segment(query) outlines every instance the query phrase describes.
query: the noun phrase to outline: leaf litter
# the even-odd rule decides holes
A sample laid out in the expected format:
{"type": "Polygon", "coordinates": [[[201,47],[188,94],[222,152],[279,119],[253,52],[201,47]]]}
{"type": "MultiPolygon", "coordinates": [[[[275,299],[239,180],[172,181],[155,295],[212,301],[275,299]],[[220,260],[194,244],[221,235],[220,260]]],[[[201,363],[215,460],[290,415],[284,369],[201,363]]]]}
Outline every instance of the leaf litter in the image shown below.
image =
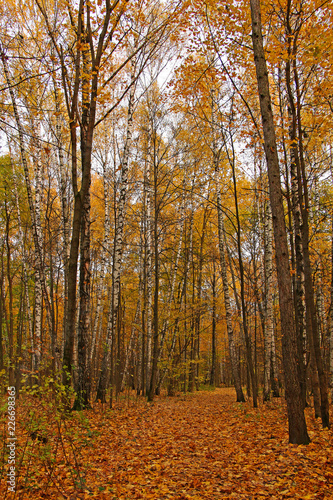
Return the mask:
{"type": "MultiPolygon", "coordinates": [[[[283,399],[275,398],[256,409],[252,408],[251,402],[236,403],[233,389],[221,388],[214,391],[205,391],[173,397],[160,396],[151,404],[140,398],[117,403],[112,410],[96,404],[92,410],[73,414],[64,424],[61,432],[55,433],[51,417],[48,422],[48,439],[29,441],[26,430],[18,429],[18,457],[23,456],[19,441],[25,444],[25,454],[20,469],[15,499],[79,499],[124,500],[147,499],[157,500],[252,499],[333,499],[333,430],[322,430],[320,420],[315,420],[311,408],[305,409],[311,442],[307,447],[288,444],[286,407],[283,399]],[[30,445],[30,455],[26,452],[30,445]]],[[[2,478],[0,492],[3,498],[13,499],[6,490],[6,484],[2,478]]]]}

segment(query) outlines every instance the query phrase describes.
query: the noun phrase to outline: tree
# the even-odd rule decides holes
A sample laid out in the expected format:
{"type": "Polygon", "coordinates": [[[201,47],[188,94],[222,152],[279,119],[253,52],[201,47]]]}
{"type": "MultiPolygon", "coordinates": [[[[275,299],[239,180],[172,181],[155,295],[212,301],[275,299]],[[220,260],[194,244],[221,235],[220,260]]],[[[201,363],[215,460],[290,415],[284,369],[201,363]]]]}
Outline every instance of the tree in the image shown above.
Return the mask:
{"type": "Polygon", "coordinates": [[[283,358],[289,428],[289,442],[297,444],[307,444],[311,441],[307,432],[300,384],[298,379],[297,360],[297,339],[292,307],[292,291],[289,260],[289,255],[283,205],[280,175],[275,133],[267,68],[263,44],[260,4],[258,0],[251,0],[252,39],[260,105],[264,137],[264,142],[269,182],[269,190],[273,221],[280,305],[283,358]]]}

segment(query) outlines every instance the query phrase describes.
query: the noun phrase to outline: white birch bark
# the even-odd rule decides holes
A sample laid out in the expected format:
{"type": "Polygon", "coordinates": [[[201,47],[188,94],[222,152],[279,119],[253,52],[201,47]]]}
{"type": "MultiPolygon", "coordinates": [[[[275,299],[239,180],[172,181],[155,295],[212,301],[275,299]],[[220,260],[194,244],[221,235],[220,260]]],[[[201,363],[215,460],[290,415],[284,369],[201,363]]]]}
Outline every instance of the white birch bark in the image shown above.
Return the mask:
{"type": "MultiPolygon", "coordinates": [[[[146,179],[146,266],[147,288],[147,324],[146,331],[147,335],[146,368],[146,391],[148,392],[150,383],[151,375],[152,351],[152,316],[153,294],[153,270],[152,255],[153,251],[152,246],[153,240],[152,236],[153,228],[153,222],[152,217],[153,211],[152,180],[151,169],[152,171],[152,162],[150,156],[150,144],[148,147],[148,170],[145,175],[146,179]]],[[[150,138],[148,137],[149,145],[150,143],[150,138]]]]}
{"type": "MultiPolygon", "coordinates": [[[[30,121],[33,138],[33,144],[35,156],[34,168],[35,180],[35,198],[34,202],[35,210],[35,218],[36,230],[40,247],[41,250],[43,243],[43,236],[41,224],[41,202],[42,180],[41,142],[40,141],[40,123],[38,122],[37,127],[32,117],[30,117],[30,121]]],[[[39,365],[41,360],[42,344],[42,319],[43,297],[40,270],[37,268],[35,272],[35,305],[34,309],[35,325],[36,358],[37,368],[39,365]]]]}
{"type": "MultiPolygon", "coordinates": [[[[144,229],[144,225],[145,224],[141,223],[140,232],[140,237],[139,260],[138,264],[139,272],[139,277],[138,296],[135,315],[132,325],[130,338],[128,344],[125,360],[124,368],[120,386],[120,390],[123,390],[128,372],[129,362],[133,349],[135,336],[135,332],[138,331],[139,333],[139,341],[142,346],[142,338],[140,334],[142,328],[138,329],[140,321],[142,310],[142,301],[144,289],[143,277],[144,273],[143,266],[144,261],[143,256],[143,250],[144,229]]],[[[138,362],[139,367],[138,374],[140,379],[141,375],[140,366],[140,361],[138,362]]],[[[138,359],[141,360],[140,351],[140,347],[138,350],[138,359]]],[[[140,387],[140,382],[137,386],[140,387]]]]}
{"type": "Polygon", "coordinates": [[[317,279],[317,309],[318,319],[319,335],[321,344],[323,343],[324,333],[327,327],[326,322],[325,313],[324,298],[322,284],[322,262],[320,256],[318,260],[317,279]]]}
{"type": "Polygon", "coordinates": [[[279,397],[278,380],[278,373],[274,325],[274,299],[273,276],[273,228],[272,213],[270,203],[268,198],[267,202],[264,237],[265,254],[264,258],[266,271],[262,274],[266,279],[266,290],[265,317],[265,336],[266,336],[270,351],[270,361],[268,366],[269,368],[269,388],[273,390],[273,397],[279,397]]]}
{"type": "MultiPolygon", "coordinates": [[[[331,402],[333,405],[333,236],[332,238],[332,270],[331,293],[331,301],[329,313],[329,377],[331,396],[331,402]]],[[[332,224],[332,232],[333,230],[333,222],[332,224]]]]}
{"type": "Polygon", "coordinates": [[[266,205],[265,224],[264,239],[265,237],[265,266],[266,288],[266,311],[264,339],[265,353],[265,367],[264,390],[264,398],[265,400],[269,399],[270,389],[270,378],[271,372],[272,352],[274,339],[273,320],[273,285],[272,281],[273,275],[273,236],[272,215],[269,201],[266,205]]]}
{"type": "Polygon", "coordinates": [[[330,380],[331,400],[331,404],[333,404],[333,328],[331,325],[333,325],[333,314],[332,312],[333,308],[331,308],[330,316],[330,351],[329,355],[330,367],[330,380]]]}
{"type": "Polygon", "coordinates": [[[28,319],[28,323],[30,338],[30,346],[32,354],[32,370],[34,371],[38,369],[38,351],[35,346],[33,335],[33,323],[31,314],[31,310],[30,299],[28,291],[28,277],[27,273],[28,263],[24,241],[24,236],[22,226],[21,216],[18,191],[16,170],[15,169],[15,164],[12,160],[13,156],[11,150],[10,142],[8,140],[8,146],[10,154],[11,163],[13,175],[15,196],[15,201],[17,213],[17,218],[19,239],[22,243],[22,256],[23,278],[25,292],[27,313],[28,319]]]}
{"type": "Polygon", "coordinates": [[[226,315],[227,331],[228,335],[229,349],[233,378],[237,396],[237,401],[243,401],[245,400],[242,389],[238,367],[237,358],[232,322],[232,313],[230,301],[229,287],[227,274],[226,259],[226,252],[224,242],[224,222],[222,208],[218,166],[216,164],[215,171],[217,198],[218,226],[218,233],[219,247],[221,271],[224,295],[224,302],[226,315]]]}
{"type": "MultiPolygon", "coordinates": [[[[78,366],[78,339],[79,319],[80,311],[79,306],[76,311],[75,318],[75,329],[74,334],[73,355],[73,365],[76,367],[78,366]]],[[[77,389],[78,373],[77,368],[73,372],[73,384],[77,391],[77,389]]],[[[77,288],[76,295],[76,303],[79,303],[79,288],[77,288]]]]}
{"type": "MultiPolygon", "coordinates": [[[[189,236],[189,250],[186,259],[183,274],[183,286],[177,302],[177,306],[179,313],[185,308],[184,314],[186,318],[186,304],[183,306],[185,300],[186,292],[187,278],[192,260],[191,257],[193,250],[193,233],[194,221],[193,200],[194,178],[192,182],[191,196],[189,202],[190,207],[189,236]]],[[[172,366],[173,356],[176,346],[177,339],[179,331],[178,324],[178,317],[176,320],[171,339],[170,347],[168,349],[168,362],[160,378],[158,386],[161,386],[170,369],[172,370],[172,366]]],[[[185,230],[184,224],[185,224],[187,205],[185,197],[185,189],[184,191],[184,198],[183,231],[180,236],[180,240],[183,241],[184,237],[183,233],[185,230]]],[[[181,246],[179,243],[178,249],[181,253],[181,246]]],[[[185,330],[185,337],[187,334],[185,330]]],[[[178,258],[178,251],[177,256],[178,258]]]]}
{"type": "Polygon", "coordinates": [[[169,326],[172,314],[172,305],[174,301],[174,295],[181,253],[183,241],[184,229],[185,218],[186,184],[186,175],[183,182],[183,192],[182,201],[180,209],[180,216],[179,221],[180,227],[179,231],[177,251],[176,253],[175,262],[172,273],[171,284],[166,303],[168,311],[168,315],[163,324],[161,337],[160,344],[160,355],[161,355],[163,348],[166,336],[169,326]]]}
{"type": "MultiPolygon", "coordinates": [[[[297,179],[297,151],[294,145],[290,151],[290,176],[292,200],[293,228],[294,233],[296,269],[295,284],[296,323],[296,329],[298,346],[299,356],[302,363],[298,366],[303,398],[305,405],[306,399],[306,343],[311,339],[307,339],[307,321],[310,319],[309,312],[305,307],[305,286],[304,263],[304,256],[302,238],[302,225],[303,223],[301,209],[301,203],[297,179]]],[[[312,348],[310,363],[312,374],[315,407],[319,408],[319,393],[318,378],[314,368],[314,353],[312,348]]],[[[289,114],[290,126],[289,125],[290,138],[293,139],[293,123],[291,114],[289,114]]]]}
{"type": "Polygon", "coordinates": [[[233,379],[237,397],[237,401],[241,402],[245,401],[241,385],[240,374],[239,375],[237,355],[232,324],[232,312],[231,308],[226,260],[226,251],[224,243],[225,234],[221,195],[220,180],[220,175],[219,164],[221,151],[218,147],[217,142],[217,127],[215,117],[215,94],[214,89],[211,90],[212,106],[212,122],[213,144],[213,161],[215,180],[217,203],[218,225],[218,233],[219,247],[221,271],[224,295],[224,301],[226,316],[227,329],[229,345],[229,349],[233,379]]]}
{"type": "Polygon", "coordinates": [[[331,300],[329,312],[329,370],[329,384],[331,395],[331,402],[333,405],[333,215],[332,218],[332,224],[331,229],[332,227],[331,252],[331,283],[330,300],[331,300]]]}
{"type": "Polygon", "coordinates": [[[90,356],[91,363],[96,351],[96,344],[98,347],[99,341],[99,335],[101,331],[101,327],[100,326],[104,308],[104,300],[103,298],[106,290],[105,273],[108,263],[107,255],[109,250],[109,244],[111,231],[109,197],[109,193],[107,175],[108,155],[107,148],[105,151],[105,157],[103,163],[103,182],[104,204],[104,237],[101,252],[101,269],[97,279],[96,290],[97,303],[96,306],[96,312],[92,332],[92,338],[90,356]]]}
{"type": "MultiPolygon", "coordinates": [[[[53,81],[55,104],[56,127],[55,128],[55,138],[57,146],[57,150],[59,170],[59,183],[61,202],[61,215],[63,238],[63,254],[64,276],[64,288],[63,293],[64,311],[67,310],[68,282],[68,266],[70,250],[70,221],[69,194],[67,186],[68,184],[68,175],[67,168],[63,153],[64,141],[61,122],[61,106],[58,86],[53,71],[53,81]]],[[[62,339],[60,353],[60,358],[63,359],[63,353],[65,341],[65,326],[66,316],[64,313],[62,339]]]]}
{"type": "Polygon", "coordinates": [[[120,283],[122,264],[123,242],[124,226],[125,221],[126,203],[128,183],[128,171],[130,148],[131,140],[132,136],[133,122],[134,94],[134,90],[132,86],[130,94],[128,113],[127,134],[122,159],[120,191],[119,200],[117,206],[117,217],[115,235],[114,260],[113,269],[113,305],[111,303],[108,326],[108,339],[115,332],[116,326],[117,316],[119,305],[120,287],[120,283]]]}
{"type": "Polygon", "coordinates": [[[133,323],[131,329],[131,333],[127,348],[123,372],[120,385],[120,392],[124,389],[126,378],[128,374],[129,362],[133,350],[135,334],[137,330],[137,326],[140,320],[141,310],[142,290],[140,285],[139,288],[139,296],[137,302],[136,310],[133,323]]]}
{"type": "MultiPolygon", "coordinates": [[[[98,391],[97,397],[104,401],[107,381],[106,380],[112,347],[113,339],[116,329],[120,292],[120,283],[122,266],[123,238],[126,209],[126,204],[128,184],[128,172],[130,149],[132,139],[133,123],[134,103],[135,85],[133,84],[130,91],[127,120],[127,129],[126,136],[121,163],[121,170],[120,193],[117,208],[117,215],[115,231],[114,248],[114,253],[111,300],[109,309],[107,326],[106,341],[106,348],[104,352],[98,391]]],[[[135,76],[135,59],[131,59],[132,68],[131,81],[134,82],[135,76]]]]}
{"type": "MultiPolygon", "coordinates": [[[[144,280],[145,274],[145,257],[144,259],[145,247],[144,243],[145,235],[145,214],[144,203],[143,205],[143,209],[141,213],[140,236],[139,259],[139,273],[140,277],[139,282],[139,294],[136,313],[138,312],[139,316],[137,319],[135,314],[135,320],[138,319],[136,325],[139,325],[137,329],[138,333],[136,340],[136,348],[137,352],[136,367],[135,371],[136,375],[135,387],[139,395],[142,389],[144,393],[146,385],[144,379],[144,372],[145,368],[144,363],[145,350],[144,325],[144,318],[143,309],[145,309],[145,284],[144,280]]],[[[145,195],[145,190],[143,190],[143,198],[145,195]]]]}
{"type": "MultiPolygon", "coordinates": [[[[316,293],[317,313],[318,319],[318,325],[319,335],[321,346],[324,338],[324,333],[327,327],[325,319],[325,313],[324,298],[322,284],[322,260],[319,254],[318,263],[316,277],[317,284],[316,293]]],[[[320,203],[318,188],[318,183],[316,178],[314,181],[314,200],[313,223],[318,225],[320,215],[319,214],[320,206],[319,201],[320,203]]],[[[328,346],[326,344],[325,348],[328,346]]]]}
{"type": "MultiPolygon", "coordinates": [[[[1,57],[3,65],[4,72],[10,95],[13,108],[14,116],[19,136],[19,144],[22,163],[25,177],[25,181],[27,192],[29,208],[31,220],[33,237],[35,250],[35,268],[39,275],[39,280],[42,286],[42,290],[45,299],[48,322],[51,335],[53,327],[52,320],[51,309],[46,284],[46,280],[43,265],[38,224],[36,217],[34,198],[30,179],[27,158],[27,154],[24,139],[24,133],[17,107],[15,95],[11,83],[7,62],[4,53],[1,53],[1,57]]],[[[36,354],[38,358],[40,354],[37,350],[36,354]]],[[[36,347],[38,349],[37,344],[36,347]]]]}

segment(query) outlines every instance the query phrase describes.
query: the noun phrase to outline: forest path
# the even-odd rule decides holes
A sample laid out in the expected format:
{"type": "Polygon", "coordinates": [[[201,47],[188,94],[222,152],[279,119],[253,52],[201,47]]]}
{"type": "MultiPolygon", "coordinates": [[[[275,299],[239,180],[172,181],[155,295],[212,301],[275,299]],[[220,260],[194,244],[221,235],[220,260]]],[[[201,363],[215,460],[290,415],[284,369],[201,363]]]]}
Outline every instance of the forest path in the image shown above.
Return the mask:
{"type": "Polygon", "coordinates": [[[312,408],[306,409],[309,434],[313,441],[307,446],[288,445],[287,420],[284,400],[278,397],[254,410],[249,402],[236,404],[234,389],[221,388],[214,391],[205,391],[173,397],[160,396],[150,405],[142,398],[124,399],[111,410],[98,404],[90,411],[72,413],[59,425],[55,419],[56,413],[46,402],[43,411],[40,399],[21,400],[17,423],[17,465],[24,458],[17,480],[17,495],[5,494],[6,485],[3,478],[0,485],[0,498],[23,500],[27,499],[84,500],[92,498],[103,500],[131,500],[142,499],[165,500],[280,499],[333,499],[333,430],[322,430],[319,420],[315,421],[312,408]],[[34,404],[40,419],[33,438],[29,406],[34,404]]]}
{"type": "Polygon", "coordinates": [[[100,498],[132,499],[147,498],[156,500],[165,499],[183,500],[188,499],[280,499],[284,498],[317,499],[333,499],[333,456],[332,451],[333,431],[321,430],[320,423],[313,420],[311,409],[307,410],[309,430],[312,442],[309,446],[288,445],[287,420],[284,402],[278,398],[256,410],[252,408],[250,402],[243,404],[235,403],[235,394],[233,389],[218,389],[173,398],[159,398],[153,404],[125,409],[104,422],[106,427],[96,444],[96,458],[99,462],[100,470],[99,482],[107,481],[115,495],[106,494],[100,498]]]}

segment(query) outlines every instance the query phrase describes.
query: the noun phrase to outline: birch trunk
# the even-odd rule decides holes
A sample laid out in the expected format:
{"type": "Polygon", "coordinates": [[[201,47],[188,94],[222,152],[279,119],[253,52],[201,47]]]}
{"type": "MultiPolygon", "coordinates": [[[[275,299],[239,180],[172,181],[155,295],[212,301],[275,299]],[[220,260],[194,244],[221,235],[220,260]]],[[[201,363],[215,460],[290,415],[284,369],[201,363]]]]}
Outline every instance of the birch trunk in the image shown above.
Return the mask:
{"type": "MultiPolygon", "coordinates": [[[[197,290],[196,302],[195,306],[196,310],[194,317],[194,348],[195,370],[195,379],[196,389],[199,390],[199,373],[200,341],[200,330],[202,311],[202,281],[203,275],[204,253],[204,245],[206,233],[206,227],[208,218],[207,205],[204,211],[203,219],[202,230],[200,237],[199,259],[198,266],[198,273],[196,286],[197,290]]],[[[195,286],[193,289],[193,295],[195,298],[195,286]]],[[[193,281],[195,284],[195,277],[193,272],[193,281]]],[[[192,244],[192,259],[193,257],[193,242],[192,244]]],[[[192,212],[194,215],[194,209],[192,206],[192,212]]]]}
{"type": "MultiPolygon", "coordinates": [[[[148,154],[148,170],[145,175],[146,195],[146,268],[147,288],[146,315],[147,319],[146,328],[146,336],[147,340],[146,353],[146,393],[149,393],[149,388],[151,376],[152,346],[152,316],[153,294],[153,279],[152,256],[152,230],[153,232],[152,215],[153,210],[152,206],[153,202],[152,192],[151,157],[150,146],[149,145],[148,154]]],[[[149,137],[147,141],[151,141],[149,137]]]]}
{"type": "Polygon", "coordinates": [[[217,347],[216,330],[216,270],[215,259],[213,255],[213,266],[212,289],[212,363],[210,371],[210,385],[215,386],[217,377],[216,376],[217,347]]]}
{"type": "Polygon", "coordinates": [[[250,376],[253,395],[253,406],[258,407],[258,391],[256,375],[253,364],[251,340],[248,329],[247,308],[245,298],[245,290],[244,269],[241,244],[241,231],[238,204],[238,199],[235,168],[235,160],[232,135],[230,133],[230,136],[233,153],[231,159],[229,156],[227,145],[225,138],[223,137],[226,150],[232,170],[233,185],[237,226],[237,245],[240,277],[241,293],[241,302],[243,329],[245,340],[247,363],[250,376]]]}
{"type": "MultiPolygon", "coordinates": [[[[27,159],[27,155],[24,140],[24,133],[17,107],[14,91],[11,85],[9,73],[6,58],[2,51],[1,55],[6,81],[8,86],[14,113],[15,121],[17,126],[19,137],[19,144],[22,164],[23,166],[28,199],[29,209],[31,220],[35,252],[35,261],[36,277],[37,281],[41,283],[43,293],[46,306],[49,330],[52,337],[54,325],[52,319],[51,307],[47,290],[45,274],[43,266],[42,254],[41,250],[39,230],[40,226],[36,218],[35,206],[31,184],[27,159]]],[[[40,355],[39,351],[36,352],[37,362],[40,355]]],[[[37,345],[36,349],[40,349],[37,345]]]]}
{"type": "Polygon", "coordinates": [[[298,143],[300,170],[298,173],[298,187],[303,224],[302,225],[302,240],[304,260],[305,292],[306,314],[307,326],[311,329],[309,334],[312,338],[314,352],[314,356],[317,368],[319,381],[321,401],[321,414],[322,424],[324,428],[330,428],[329,413],[328,384],[327,374],[325,370],[320,343],[317,315],[314,298],[314,291],[312,273],[312,268],[310,259],[309,244],[310,239],[309,234],[309,205],[308,186],[303,149],[303,139],[301,115],[301,99],[296,62],[296,57],[293,57],[293,73],[296,92],[297,116],[297,127],[298,143]]]}
{"type": "Polygon", "coordinates": [[[33,334],[33,323],[31,315],[31,308],[29,295],[28,290],[28,278],[27,269],[29,264],[28,263],[24,241],[24,235],[22,227],[21,213],[20,208],[19,201],[18,188],[17,177],[16,173],[15,164],[12,160],[12,154],[10,144],[8,140],[8,145],[13,176],[14,184],[15,200],[17,215],[17,219],[19,239],[22,243],[22,271],[25,294],[26,302],[26,308],[28,320],[28,325],[30,336],[30,346],[32,354],[31,363],[31,367],[32,371],[36,371],[38,368],[38,363],[36,358],[37,354],[33,334]]]}
{"type": "Polygon", "coordinates": [[[105,151],[105,160],[103,163],[103,181],[104,203],[104,211],[105,215],[104,224],[104,236],[101,253],[101,270],[97,278],[96,293],[97,300],[96,311],[92,333],[92,337],[90,353],[90,363],[92,363],[96,350],[96,344],[98,347],[98,342],[97,335],[100,330],[100,324],[104,308],[104,303],[103,298],[106,288],[105,277],[105,273],[107,266],[107,254],[109,250],[109,243],[111,230],[109,201],[108,203],[109,194],[107,176],[107,169],[108,159],[107,151],[105,151]]]}
{"type": "Polygon", "coordinates": [[[140,319],[141,311],[141,304],[142,296],[141,285],[139,285],[139,296],[137,302],[136,310],[133,323],[132,325],[130,338],[129,340],[125,359],[123,372],[120,383],[120,393],[124,390],[127,374],[128,376],[129,363],[133,350],[135,333],[137,329],[136,325],[138,325],[140,319]]]}
{"type": "Polygon", "coordinates": [[[175,299],[175,289],[182,247],[183,241],[184,230],[185,214],[185,208],[186,192],[185,187],[186,183],[184,177],[183,188],[183,192],[182,201],[180,209],[180,213],[179,222],[180,226],[177,249],[174,267],[172,273],[171,285],[167,300],[167,306],[169,311],[168,316],[163,325],[160,346],[160,355],[162,352],[166,335],[168,330],[171,318],[172,312],[172,305],[175,299]]]}
{"type": "MultiPolygon", "coordinates": [[[[188,253],[186,250],[186,234],[184,238],[186,219],[186,200],[185,181],[184,183],[183,200],[181,210],[181,221],[182,225],[180,230],[179,241],[176,259],[173,276],[172,285],[169,298],[170,300],[170,310],[172,300],[176,301],[176,307],[180,315],[186,294],[187,278],[191,262],[190,260],[191,250],[193,239],[193,211],[191,208],[190,217],[190,224],[189,233],[190,249],[188,253]],[[185,263],[183,275],[183,285],[179,294],[178,292],[178,297],[174,297],[176,279],[181,255],[182,245],[184,239],[185,239],[185,263]]],[[[171,372],[170,376],[168,394],[170,388],[173,392],[174,384],[174,380],[173,367],[175,366],[174,357],[174,351],[176,346],[177,336],[179,332],[179,316],[177,316],[171,337],[171,344],[168,350],[168,363],[160,377],[159,383],[159,387],[161,386],[165,378],[170,371],[169,367],[171,364],[171,372]]],[[[191,197],[193,192],[194,183],[192,183],[191,197]]],[[[161,337],[164,344],[165,335],[161,337]]],[[[186,389],[186,379],[184,382],[184,386],[186,389]]],[[[193,208],[192,203],[191,206],[193,208]]]]}
{"type": "Polygon", "coordinates": [[[291,83],[291,69],[290,65],[291,51],[291,38],[289,35],[288,42],[288,58],[285,69],[286,77],[286,82],[289,106],[288,108],[289,114],[289,136],[291,141],[290,152],[290,178],[291,190],[294,240],[294,244],[296,265],[296,274],[294,282],[295,300],[295,317],[298,346],[298,354],[299,360],[298,365],[299,373],[299,377],[304,406],[306,405],[306,374],[304,360],[304,355],[306,347],[305,342],[305,334],[306,328],[311,336],[310,330],[311,326],[308,321],[305,325],[305,314],[304,299],[305,295],[304,282],[304,266],[302,236],[302,228],[301,199],[298,186],[298,173],[300,169],[297,142],[297,119],[293,93],[291,83]]]}
{"type": "Polygon", "coordinates": [[[276,352],[276,346],[274,329],[274,322],[273,325],[272,346],[272,354],[271,371],[272,369],[271,376],[273,395],[273,397],[280,397],[279,387],[278,382],[279,381],[278,376],[278,370],[276,352]]]}
{"type": "Polygon", "coordinates": [[[267,280],[268,272],[267,268],[268,264],[267,253],[268,231],[268,221],[267,204],[265,200],[265,185],[264,178],[261,167],[261,159],[259,159],[259,178],[257,178],[257,172],[256,163],[254,163],[255,185],[255,208],[258,221],[258,247],[256,241],[257,239],[256,232],[253,233],[253,257],[254,291],[258,308],[264,342],[264,377],[263,400],[264,402],[270,399],[271,381],[271,357],[268,357],[267,352],[270,348],[269,335],[267,331],[267,321],[268,285],[267,280]],[[258,275],[260,285],[258,287],[257,268],[259,272],[258,275]],[[256,252],[259,256],[258,261],[258,267],[257,265],[256,252]],[[263,258],[259,257],[263,252],[263,258]]]}
{"type": "Polygon", "coordinates": [[[237,402],[245,402],[245,400],[241,384],[237,355],[234,338],[234,334],[232,324],[232,312],[230,302],[229,288],[226,263],[226,254],[224,242],[224,224],[222,208],[218,167],[215,171],[217,192],[218,229],[219,248],[221,271],[223,286],[227,328],[231,366],[233,378],[233,382],[236,390],[237,402]]]}
{"type": "Polygon", "coordinates": [[[265,369],[264,392],[264,400],[266,401],[270,399],[271,380],[270,380],[274,337],[273,320],[273,285],[272,281],[273,275],[273,237],[272,216],[269,203],[267,202],[265,220],[265,230],[264,234],[265,238],[265,264],[266,286],[266,307],[265,330],[265,336],[264,340],[265,348],[265,369]]]}
{"type": "Polygon", "coordinates": [[[13,301],[13,284],[12,263],[12,249],[10,239],[10,216],[7,203],[7,196],[5,193],[5,241],[7,257],[6,262],[6,271],[8,286],[8,305],[9,319],[8,316],[7,309],[5,305],[5,311],[7,327],[8,343],[8,359],[9,385],[14,386],[15,384],[15,354],[16,346],[14,342],[14,324],[13,301]]]}
{"type": "Polygon", "coordinates": [[[325,317],[325,313],[324,298],[322,282],[322,261],[319,257],[317,272],[317,291],[316,296],[317,310],[318,322],[319,334],[319,338],[320,344],[324,346],[326,352],[326,341],[324,333],[327,328],[325,317]]]}
{"type": "Polygon", "coordinates": [[[330,298],[329,321],[329,373],[330,381],[331,401],[333,405],[333,215],[332,217],[332,224],[331,229],[332,227],[331,244],[331,283],[330,298]]]}
{"type": "Polygon", "coordinates": [[[159,353],[159,284],[160,280],[159,271],[159,224],[158,226],[159,219],[160,203],[158,191],[158,172],[157,145],[156,130],[154,130],[152,147],[153,185],[154,187],[152,205],[153,211],[153,224],[152,228],[154,256],[154,296],[153,319],[153,342],[152,351],[151,370],[148,393],[148,401],[153,401],[157,384],[158,359],[159,353]]]}
{"type": "MultiPolygon", "coordinates": [[[[32,130],[34,137],[35,152],[36,156],[35,169],[35,212],[36,230],[40,247],[42,248],[41,211],[41,172],[42,168],[41,161],[41,151],[40,140],[38,136],[38,131],[36,131],[34,126],[32,126],[32,130]]],[[[42,314],[43,302],[41,278],[39,269],[36,269],[35,284],[35,335],[37,351],[36,361],[38,370],[41,361],[42,347],[42,314]]]]}
{"type": "MultiPolygon", "coordinates": [[[[318,329],[320,345],[322,346],[325,353],[327,352],[327,338],[325,338],[325,333],[327,329],[325,318],[325,306],[323,290],[322,271],[322,259],[320,254],[317,265],[316,282],[316,303],[317,315],[318,329]]],[[[314,202],[313,219],[312,223],[318,224],[320,219],[320,203],[317,178],[315,178],[314,181],[313,194],[314,202]]]]}
{"type": "Polygon", "coordinates": [[[5,307],[4,292],[4,267],[3,263],[4,257],[4,238],[1,238],[1,245],[0,243],[1,252],[0,263],[1,261],[0,278],[0,371],[4,370],[4,358],[3,327],[5,307]]]}
{"type": "MultiPolygon", "coordinates": [[[[63,152],[64,144],[64,140],[61,123],[61,105],[58,86],[57,85],[54,71],[53,74],[53,84],[55,103],[56,129],[55,136],[57,147],[58,161],[59,167],[61,207],[61,215],[63,238],[63,252],[64,278],[64,289],[63,293],[64,311],[67,311],[68,293],[68,267],[70,251],[70,222],[69,195],[67,186],[68,184],[68,175],[63,152]]],[[[60,353],[61,359],[63,359],[65,339],[65,332],[66,316],[64,313],[63,324],[63,336],[60,349],[60,353]]]]}
{"type": "Polygon", "coordinates": [[[138,330],[138,335],[136,343],[137,350],[137,354],[135,380],[135,388],[138,396],[141,392],[141,389],[144,393],[145,384],[144,371],[145,345],[144,322],[145,298],[145,247],[144,243],[145,223],[145,210],[143,209],[141,214],[140,235],[139,260],[139,269],[141,280],[139,280],[139,295],[140,303],[136,304],[139,309],[139,316],[136,324],[142,326],[138,330]]]}
{"type": "MultiPolygon", "coordinates": [[[[112,347],[116,330],[119,305],[120,291],[120,284],[122,264],[123,240],[128,182],[128,174],[129,158],[133,126],[134,98],[135,87],[133,84],[130,91],[127,120],[127,130],[123,154],[121,160],[121,172],[120,193],[117,208],[117,214],[114,244],[114,251],[111,300],[108,317],[106,345],[103,356],[101,371],[96,398],[101,400],[104,404],[106,395],[108,366],[109,368],[112,347]]],[[[135,78],[134,71],[135,64],[132,60],[132,70],[131,79],[133,83],[135,78]]]]}
{"type": "MultiPolygon", "coordinates": [[[[188,272],[191,265],[192,267],[192,314],[190,326],[191,335],[190,338],[190,361],[188,381],[188,391],[193,393],[194,389],[196,370],[196,354],[195,350],[196,334],[196,325],[195,302],[195,287],[194,264],[193,237],[194,216],[193,203],[193,189],[191,193],[190,206],[190,212],[191,216],[190,221],[189,235],[188,256],[188,265],[189,267],[185,274],[186,280],[184,280],[184,288],[185,294],[187,289],[187,280],[188,272]]],[[[185,296],[185,303],[186,301],[186,294],[185,296]]]]}

